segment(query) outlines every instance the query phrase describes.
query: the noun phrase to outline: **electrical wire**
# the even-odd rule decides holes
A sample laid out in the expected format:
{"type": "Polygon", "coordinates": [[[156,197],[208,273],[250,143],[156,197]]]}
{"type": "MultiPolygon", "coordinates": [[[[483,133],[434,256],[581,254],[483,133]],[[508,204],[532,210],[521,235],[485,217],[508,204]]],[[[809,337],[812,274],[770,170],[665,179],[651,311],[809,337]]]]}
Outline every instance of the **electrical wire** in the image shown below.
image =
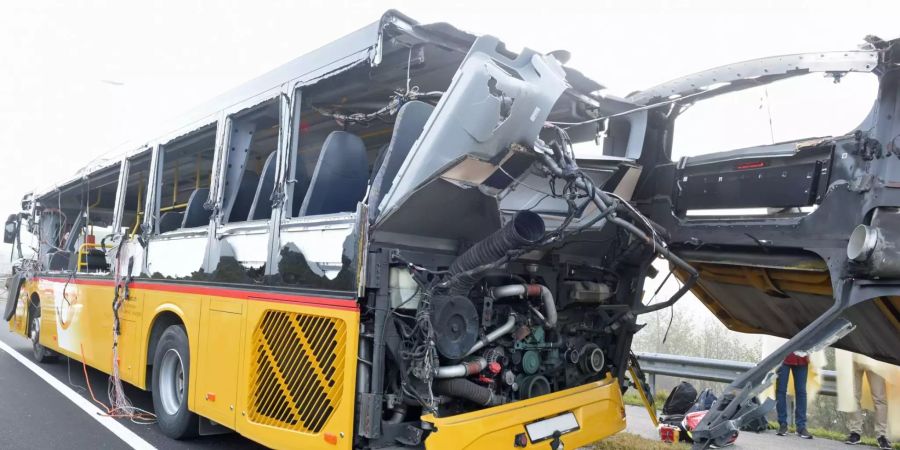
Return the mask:
{"type": "Polygon", "coordinates": [[[70,367],[71,359],[66,355],[67,369],[67,375],[69,386],[75,388],[79,392],[86,392],[86,388],[83,386],[77,384],[72,380],[71,375],[71,371],[70,367]]]}
{"type": "Polygon", "coordinates": [[[709,93],[712,90],[705,90],[655,103],[635,108],[628,110],[578,122],[568,122],[548,121],[552,125],[572,127],[603,121],[612,118],[628,115],[637,112],[653,109],[662,106],[675,103],[698,96],[709,93]]]}
{"type": "MultiPolygon", "coordinates": [[[[664,344],[666,343],[669,332],[670,331],[674,316],[674,306],[673,306],[671,307],[670,308],[670,319],[666,329],[662,343],[664,344]]],[[[680,281],[678,284],[681,285],[680,281]]],[[[678,280],[676,277],[676,281],[678,280]]]]}

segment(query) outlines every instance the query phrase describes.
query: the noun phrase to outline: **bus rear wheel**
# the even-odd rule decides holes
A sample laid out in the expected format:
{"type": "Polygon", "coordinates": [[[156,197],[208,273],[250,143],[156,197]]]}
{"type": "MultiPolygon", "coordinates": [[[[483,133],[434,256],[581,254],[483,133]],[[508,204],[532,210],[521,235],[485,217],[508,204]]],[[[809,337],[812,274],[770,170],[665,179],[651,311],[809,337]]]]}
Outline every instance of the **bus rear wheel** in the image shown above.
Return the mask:
{"type": "Polygon", "coordinates": [[[159,426],[165,435],[174,439],[184,439],[197,436],[199,427],[199,420],[197,415],[189,411],[188,406],[189,391],[188,384],[190,369],[190,357],[187,333],[182,325],[171,325],[163,332],[159,339],[153,361],[152,380],[152,396],[155,412],[159,426]]]}
{"type": "Polygon", "coordinates": [[[33,359],[39,363],[47,363],[55,360],[55,354],[40,343],[40,334],[41,322],[39,314],[33,314],[31,318],[30,331],[30,337],[32,342],[33,354],[33,359]]]}

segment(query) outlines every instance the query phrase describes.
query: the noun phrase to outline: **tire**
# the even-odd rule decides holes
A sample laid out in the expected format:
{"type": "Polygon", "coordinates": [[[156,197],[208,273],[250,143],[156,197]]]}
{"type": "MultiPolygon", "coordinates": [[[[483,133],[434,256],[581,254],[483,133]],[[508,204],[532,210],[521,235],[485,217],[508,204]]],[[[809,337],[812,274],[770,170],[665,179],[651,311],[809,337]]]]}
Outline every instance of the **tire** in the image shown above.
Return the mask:
{"type": "Polygon", "coordinates": [[[184,327],[180,325],[171,325],[160,336],[156,349],[153,361],[152,380],[151,384],[153,404],[159,427],[166,436],[175,439],[185,439],[197,436],[199,428],[199,417],[188,410],[189,391],[190,357],[188,338],[184,327]]]}
{"type": "Polygon", "coordinates": [[[44,364],[52,362],[56,360],[56,354],[51,350],[43,346],[40,342],[40,335],[41,323],[39,309],[33,308],[30,320],[30,338],[32,342],[33,355],[33,359],[38,363],[44,364]]]}

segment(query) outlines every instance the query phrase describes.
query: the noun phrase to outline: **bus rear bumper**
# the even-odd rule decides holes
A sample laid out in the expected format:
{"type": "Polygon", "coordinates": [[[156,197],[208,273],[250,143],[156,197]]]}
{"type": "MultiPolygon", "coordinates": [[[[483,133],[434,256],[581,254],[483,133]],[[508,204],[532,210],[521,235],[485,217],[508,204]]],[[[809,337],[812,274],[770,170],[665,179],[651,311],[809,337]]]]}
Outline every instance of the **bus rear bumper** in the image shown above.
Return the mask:
{"type": "Polygon", "coordinates": [[[463,449],[467,450],[509,448],[548,448],[548,440],[532,443],[526,432],[525,425],[571,412],[575,416],[579,429],[560,436],[565,449],[574,449],[610,436],[626,428],[625,413],[619,382],[614,378],[608,378],[600,381],[530,399],[449,417],[437,418],[431,415],[423,416],[422,420],[434,425],[435,429],[426,440],[426,449],[463,449]]]}

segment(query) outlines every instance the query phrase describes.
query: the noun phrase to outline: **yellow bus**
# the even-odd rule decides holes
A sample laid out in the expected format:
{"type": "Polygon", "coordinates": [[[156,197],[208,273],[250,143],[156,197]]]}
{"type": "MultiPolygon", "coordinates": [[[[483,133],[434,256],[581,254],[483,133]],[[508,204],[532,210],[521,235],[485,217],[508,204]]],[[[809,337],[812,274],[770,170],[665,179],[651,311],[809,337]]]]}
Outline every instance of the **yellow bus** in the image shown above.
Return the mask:
{"type": "MultiPolygon", "coordinates": [[[[229,429],[271,448],[426,448],[431,449],[576,448],[611,435],[626,427],[622,395],[633,360],[630,349],[638,315],[670,306],[697,282],[698,272],[667,245],[666,231],[632,207],[632,199],[669,185],[657,184],[674,165],[666,158],[674,99],[631,100],[602,93],[603,86],[566,65],[567,52],[508,51],[494,36],[475,36],[442,23],[422,24],[391,10],[378,21],[218,97],[187,118],[118,158],[91,163],[73,178],[23,197],[22,211],[10,217],[3,237],[20,249],[4,318],[13,331],[31,339],[37,362],[68,356],[152,394],[154,413],[162,432],[176,440],[229,429]],[[643,283],[657,257],[665,258],[682,285],[668,300],[642,305],[643,283]]],[[[704,255],[705,268],[728,263],[704,255]]],[[[742,327],[741,315],[730,315],[729,326],[742,327]]],[[[717,415],[723,422],[736,415],[733,409],[717,415]]],[[[719,268],[720,279],[733,273],[719,268]]]]}

